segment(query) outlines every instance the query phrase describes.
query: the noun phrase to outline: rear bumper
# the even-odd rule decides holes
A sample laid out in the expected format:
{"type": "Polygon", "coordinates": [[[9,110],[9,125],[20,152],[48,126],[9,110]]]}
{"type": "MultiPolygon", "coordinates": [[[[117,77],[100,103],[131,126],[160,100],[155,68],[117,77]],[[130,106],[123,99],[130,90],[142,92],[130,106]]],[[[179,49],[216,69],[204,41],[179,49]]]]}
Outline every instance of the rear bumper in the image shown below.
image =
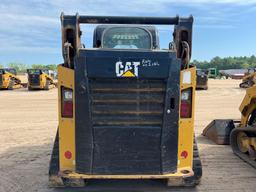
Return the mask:
{"type": "Polygon", "coordinates": [[[53,175],[49,177],[49,186],[52,187],[62,187],[66,186],[77,187],[83,187],[86,185],[86,181],[93,179],[101,179],[103,180],[110,179],[117,180],[115,179],[131,180],[135,180],[144,179],[142,180],[151,179],[158,179],[165,180],[167,184],[167,186],[195,186],[196,184],[195,182],[191,182],[194,178],[194,173],[192,169],[190,168],[184,168],[182,169],[178,169],[176,173],[160,175],[89,175],[81,174],[74,172],[61,172],[60,171],[58,175],[53,175]]]}
{"type": "Polygon", "coordinates": [[[164,179],[179,178],[183,178],[190,177],[194,175],[194,173],[191,167],[185,167],[187,168],[178,169],[176,173],[159,175],[90,175],[82,174],[74,172],[66,171],[68,172],[62,171],[59,172],[59,176],[64,177],[62,178],[79,179],[164,179]]]}
{"type": "Polygon", "coordinates": [[[196,89],[208,89],[208,85],[196,85],[196,89]]]}
{"type": "Polygon", "coordinates": [[[39,85],[29,85],[30,88],[35,89],[41,89],[44,88],[39,85]]]}

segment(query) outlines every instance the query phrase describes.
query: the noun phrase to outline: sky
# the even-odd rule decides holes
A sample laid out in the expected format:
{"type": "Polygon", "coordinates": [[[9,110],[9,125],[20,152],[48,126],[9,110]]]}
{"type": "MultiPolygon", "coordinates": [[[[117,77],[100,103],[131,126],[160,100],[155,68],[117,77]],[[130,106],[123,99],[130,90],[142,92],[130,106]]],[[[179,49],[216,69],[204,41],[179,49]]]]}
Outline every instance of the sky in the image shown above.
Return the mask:
{"type": "MultiPolygon", "coordinates": [[[[157,16],[172,17],[178,15],[183,17],[194,16],[192,58],[200,61],[209,60],[216,56],[224,57],[233,56],[245,56],[256,55],[256,0],[238,1],[240,0],[217,0],[213,1],[207,0],[131,0],[124,1],[118,0],[24,0],[0,0],[0,64],[5,65],[11,62],[16,62],[28,64],[58,64],[63,62],[61,51],[61,34],[60,15],[62,11],[66,14],[93,15],[134,16],[157,16]]],[[[168,43],[172,41],[173,26],[158,26],[160,37],[160,44],[162,48],[168,48],[168,43]]],[[[94,25],[82,25],[83,35],[82,40],[86,47],[92,47],[92,37],[94,25]]]]}

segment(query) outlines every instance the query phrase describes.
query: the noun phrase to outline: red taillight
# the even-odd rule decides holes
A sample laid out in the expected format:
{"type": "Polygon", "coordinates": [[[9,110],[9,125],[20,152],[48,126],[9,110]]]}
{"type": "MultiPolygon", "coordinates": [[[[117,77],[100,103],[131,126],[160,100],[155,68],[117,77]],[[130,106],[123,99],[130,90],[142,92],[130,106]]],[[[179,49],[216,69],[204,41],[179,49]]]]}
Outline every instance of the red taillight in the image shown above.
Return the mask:
{"type": "Polygon", "coordinates": [[[182,118],[186,118],[190,117],[191,111],[190,113],[191,109],[190,111],[191,106],[190,108],[191,105],[188,103],[184,101],[181,101],[181,108],[180,106],[181,116],[182,118]]]}
{"type": "Polygon", "coordinates": [[[69,117],[69,118],[73,117],[73,91],[71,89],[63,88],[62,89],[62,117],[69,117]]]}
{"type": "Polygon", "coordinates": [[[188,89],[182,90],[181,95],[180,113],[181,118],[191,118],[192,112],[192,97],[191,92],[192,94],[192,89],[190,88],[188,89]]]}

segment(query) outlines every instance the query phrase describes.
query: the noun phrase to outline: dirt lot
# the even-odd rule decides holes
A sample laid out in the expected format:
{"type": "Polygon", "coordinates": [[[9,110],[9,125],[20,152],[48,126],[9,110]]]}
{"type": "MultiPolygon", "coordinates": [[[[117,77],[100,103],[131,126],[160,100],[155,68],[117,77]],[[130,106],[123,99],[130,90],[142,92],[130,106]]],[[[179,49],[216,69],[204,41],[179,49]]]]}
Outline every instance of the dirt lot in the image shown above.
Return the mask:
{"type": "MultiPolygon", "coordinates": [[[[57,89],[46,91],[39,91],[29,92],[25,89],[10,91],[0,91],[0,106],[1,104],[0,116],[0,192],[31,191],[38,191],[42,192],[51,191],[80,191],[85,191],[85,189],[77,189],[73,190],[67,189],[54,190],[47,187],[47,180],[48,164],[51,150],[57,126],[57,89]]],[[[131,190],[134,185],[129,182],[123,184],[119,182],[96,182],[91,184],[86,191],[113,191],[113,186],[125,186],[114,191],[200,191],[255,191],[256,185],[256,170],[234,156],[229,146],[217,146],[200,135],[203,129],[212,119],[219,118],[228,118],[239,119],[240,115],[238,109],[238,107],[244,95],[245,91],[238,88],[239,81],[235,80],[211,80],[209,83],[209,91],[197,91],[196,96],[196,131],[203,167],[203,176],[201,184],[196,189],[174,189],[176,188],[167,189],[156,182],[150,183],[149,186],[143,181],[139,188],[135,190],[131,190]]]]}

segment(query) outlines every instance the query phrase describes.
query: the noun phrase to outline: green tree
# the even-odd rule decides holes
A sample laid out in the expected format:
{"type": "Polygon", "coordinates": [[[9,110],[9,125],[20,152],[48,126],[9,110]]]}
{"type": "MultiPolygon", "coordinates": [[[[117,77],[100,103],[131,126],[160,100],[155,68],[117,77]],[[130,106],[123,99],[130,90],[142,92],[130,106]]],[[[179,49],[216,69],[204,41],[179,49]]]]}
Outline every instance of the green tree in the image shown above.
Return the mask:
{"type": "Polygon", "coordinates": [[[46,67],[44,65],[40,64],[32,64],[31,68],[32,67],[34,69],[44,69],[46,67]]]}
{"type": "Polygon", "coordinates": [[[23,73],[27,71],[26,70],[28,67],[28,65],[22,63],[12,62],[7,64],[8,68],[12,68],[17,69],[15,70],[19,73],[23,73]]]}
{"type": "Polygon", "coordinates": [[[251,57],[227,57],[223,58],[219,57],[218,56],[209,61],[199,61],[195,60],[191,63],[195,65],[199,68],[205,69],[210,68],[216,68],[219,70],[232,69],[251,68],[256,68],[256,58],[253,54],[251,57]]]}
{"type": "Polygon", "coordinates": [[[32,67],[34,69],[43,69],[56,70],[57,69],[57,65],[53,64],[46,65],[40,64],[32,64],[31,68],[32,67]]]}
{"type": "Polygon", "coordinates": [[[53,64],[48,64],[50,65],[46,65],[45,67],[50,70],[57,70],[57,65],[53,64]]]}

